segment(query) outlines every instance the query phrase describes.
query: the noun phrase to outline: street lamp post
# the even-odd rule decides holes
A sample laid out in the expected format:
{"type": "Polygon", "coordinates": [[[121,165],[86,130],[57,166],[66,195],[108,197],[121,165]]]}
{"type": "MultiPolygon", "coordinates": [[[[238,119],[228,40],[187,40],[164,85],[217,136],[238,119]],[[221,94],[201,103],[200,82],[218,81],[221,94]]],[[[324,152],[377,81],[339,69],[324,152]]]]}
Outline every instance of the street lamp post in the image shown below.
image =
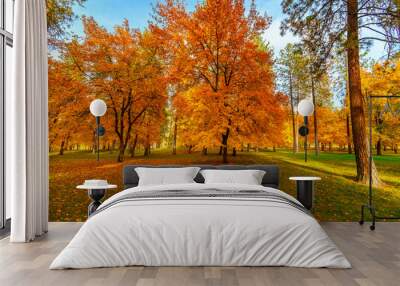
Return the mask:
{"type": "Polygon", "coordinates": [[[307,162],[307,135],[309,134],[308,121],[308,116],[312,115],[314,111],[314,105],[312,101],[308,99],[304,99],[299,102],[298,107],[298,111],[300,115],[304,116],[304,125],[299,128],[299,134],[305,138],[304,148],[305,154],[305,162],[307,162]]]}
{"type": "Polygon", "coordinates": [[[93,116],[95,116],[96,120],[96,126],[97,148],[97,161],[99,161],[99,150],[100,146],[99,145],[99,139],[101,135],[100,132],[100,117],[104,115],[106,113],[107,109],[106,103],[102,100],[100,99],[96,99],[92,101],[90,105],[90,111],[93,116]]]}

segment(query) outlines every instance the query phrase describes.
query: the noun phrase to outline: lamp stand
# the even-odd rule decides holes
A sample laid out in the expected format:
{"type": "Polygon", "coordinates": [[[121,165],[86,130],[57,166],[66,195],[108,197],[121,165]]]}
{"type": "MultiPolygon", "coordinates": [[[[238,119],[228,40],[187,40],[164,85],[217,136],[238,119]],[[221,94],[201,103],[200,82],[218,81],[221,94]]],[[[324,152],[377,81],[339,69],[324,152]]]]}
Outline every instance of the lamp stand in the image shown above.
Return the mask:
{"type": "MultiPolygon", "coordinates": [[[[304,146],[305,156],[305,162],[307,162],[307,147],[308,149],[307,142],[307,138],[308,132],[307,132],[305,136],[304,146]]],[[[304,125],[308,131],[308,118],[307,116],[304,116],[304,125]]]]}
{"type": "Polygon", "coordinates": [[[99,152],[100,146],[99,146],[100,130],[100,117],[98,116],[96,116],[96,123],[97,127],[96,131],[97,139],[97,161],[99,161],[99,152]]]}

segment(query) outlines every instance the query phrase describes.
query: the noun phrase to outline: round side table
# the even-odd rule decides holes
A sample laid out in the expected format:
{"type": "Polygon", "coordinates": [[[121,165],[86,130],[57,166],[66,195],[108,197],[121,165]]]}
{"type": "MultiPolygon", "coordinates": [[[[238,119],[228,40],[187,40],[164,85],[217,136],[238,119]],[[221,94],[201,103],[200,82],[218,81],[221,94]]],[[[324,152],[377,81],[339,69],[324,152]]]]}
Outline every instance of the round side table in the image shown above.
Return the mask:
{"type": "Polygon", "coordinates": [[[314,196],[314,182],[322,179],[319,177],[304,176],[300,176],[298,177],[290,177],[289,179],[293,181],[296,181],[297,189],[297,200],[304,205],[304,207],[308,209],[308,210],[312,210],[313,206],[314,196]]]}
{"type": "Polygon", "coordinates": [[[117,188],[117,185],[94,186],[86,185],[80,185],[76,187],[78,188],[76,189],[84,189],[88,191],[88,195],[91,199],[93,201],[89,204],[88,209],[88,217],[97,210],[97,209],[101,204],[101,199],[105,196],[107,188],[108,189],[113,189],[117,188]]]}

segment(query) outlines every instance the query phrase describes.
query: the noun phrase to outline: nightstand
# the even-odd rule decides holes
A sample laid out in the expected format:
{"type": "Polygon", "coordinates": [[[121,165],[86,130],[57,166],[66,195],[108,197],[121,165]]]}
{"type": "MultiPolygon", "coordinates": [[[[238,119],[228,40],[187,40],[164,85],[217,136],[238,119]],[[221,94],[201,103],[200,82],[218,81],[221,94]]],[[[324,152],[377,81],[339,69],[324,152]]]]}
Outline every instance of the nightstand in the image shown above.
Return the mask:
{"type": "Polygon", "coordinates": [[[88,209],[88,217],[97,210],[97,209],[101,204],[101,199],[105,196],[107,188],[108,189],[113,189],[117,188],[117,185],[111,185],[106,182],[108,181],[100,180],[87,180],[86,179],[85,184],[77,186],[77,189],[84,189],[88,191],[88,195],[92,200],[91,204],[89,204],[88,209]]]}
{"type": "Polygon", "coordinates": [[[304,207],[308,209],[308,210],[312,210],[313,206],[314,196],[314,182],[322,179],[319,177],[304,176],[300,176],[298,177],[290,177],[289,179],[293,181],[296,181],[297,189],[297,200],[304,205],[304,207]]]}

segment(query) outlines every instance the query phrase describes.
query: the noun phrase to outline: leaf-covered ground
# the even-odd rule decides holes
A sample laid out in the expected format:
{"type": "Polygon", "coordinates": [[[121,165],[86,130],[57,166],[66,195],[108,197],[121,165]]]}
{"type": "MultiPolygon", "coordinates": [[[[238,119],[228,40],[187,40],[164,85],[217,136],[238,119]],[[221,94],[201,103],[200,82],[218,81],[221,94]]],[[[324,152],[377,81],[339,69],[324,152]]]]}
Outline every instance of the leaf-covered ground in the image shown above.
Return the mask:
{"type": "MultiPolygon", "coordinates": [[[[320,176],[323,180],[316,183],[315,206],[314,214],[319,220],[328,221],[359,221],[360,206],[367,201],[367,186],[354,182],[355,170],[354,156],[340,153],[322,153],[318,158],[313,155],[309,156],[309,163],[304,163],[303,154],[292,154],[291,152],[279,151],[277,152],[260,152],[240,153],[235,157],[229,158],[231,164],[275,164],[280,166],[281,190],[295,196],[295,183],[287,179],[291,176],[300,175],[311,175],[320,176]]],[[[90,201],[85,191],[74,188],[86,179],[106,179],[111,183],[117,184],[120,188],[108,192],[107,197],[122,189],[122,169],[124,164],[221,164],[221,157],[215,154],[210,154],[206,156],[196,153],[192,154],[180,153],[174,156],[167,151],[156,151],[148,158],[141,156],[134,158],[126,158],[125,163],[116,163],[116,153],[105,152],[101,154],[101,162],[97,162],[94,154],[82,152],[70,152],[62,156],[50,154],[50,221],[84,221],[87,217],[87,207],[90,201]]],[[[400,214],[400,155],[391,154],[374,158],[381,178],[385,186],[375,191],[374,196],[379,215],[385,215],[400,214]]]]}

